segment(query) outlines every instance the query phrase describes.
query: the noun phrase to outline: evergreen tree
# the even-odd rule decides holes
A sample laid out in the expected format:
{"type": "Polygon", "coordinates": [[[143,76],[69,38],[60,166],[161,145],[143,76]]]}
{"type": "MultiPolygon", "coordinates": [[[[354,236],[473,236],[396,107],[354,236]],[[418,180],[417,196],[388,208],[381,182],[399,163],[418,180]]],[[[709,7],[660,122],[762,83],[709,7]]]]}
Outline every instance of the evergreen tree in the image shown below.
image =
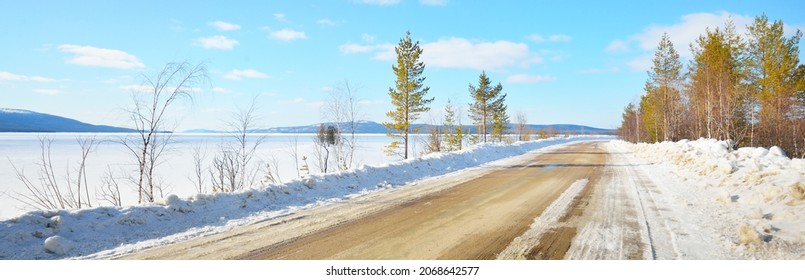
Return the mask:
{"type": "Polygon", "coordinates": [[[675,50],[671,41],[667,34],[663,34],[654,57],[652,70],[648,71],[649,78],[646,83],[646,97],[641,100],[641,109],[647,112],[644,116],[644,123],[651,126],[648,132],[654,141],[664,141],[677,139],[682,122],[683,108],[679,88],[681,84],[682,80],[681,70],[682,66],[678,54],[675,50]]]}
{"type": "Polygon", "coordinates": [[[802,90],[797,88],[801,83],[802,76],[799,71],[802,67],[799,63],[799,50],[798,43],[803,34],[798,30],[791,38],[786,38],[784,34],[784,25],[782,21],[776,21],[771,24],[765,14],[755,18],[754,23],[747,27],[748,31],[751,72],[754,92],[760,106],[759,113],[760,136],[756,142],[761,145],[768,146],[777,145],[797,155],[805,155],[805,151],[801,151],[805,142],[802,129],[805,122],[805,117],[802,109],[805,105],[799,97],[802,90]]]}
{"type": "MultiPolygon", "coordinates": [[[[492,126],[492,130],[490,136],[494,139],[499,142],[503,142],[505,134],[509,128],[510,119],[506,111],[507,107],[505,104],[503,104],[504,99],[502,98],[497,100],[494,107],[495,109],[492,114],[492,120],[493,118],[492,126]]],[[[503,97],[505,98],[505,94],[503,97]]]]}
{"type": "Polygon", "coordinates": [[[445,140],[445,151],[454,151],[462,149],[462,144],[464,136],[464,132],[460,120],[455,119],[457,118],[456,110],[449,98],[447,104],[445,107],[445,113],[444,122],[442,127],[445,140]]]}
{"type": "Polygon", "coordinates": [[[505,112],[506,109],[505,102],[506,93],[502,93],[502,85],[499,83],[493,87],[491,82],[484,72],[480,73],[478,87],[471,84],[469,86],[469,92],[474,103],[469,104],[470,108],[470,117],[477,128],[477,132],[481,141],[487,142],[487,135],[493,127],[495,119],[495,112],[503,112],[498,114],[498,120],[500,123],[498,128],[501,135],[508,124],[508,117],[505,112]]]}
{"type": "Polygon", "coordinates": [[[386,113],[392,120],[382,124],[391,131],[387,135],[400,139],[391,142],[386,148],[387,154],[398,154],[404,159],[408,159],[409,133],[418,133],[418,129],[411,129],[411,123],[419,118],[419,114],[431,110],[428,106],[434,99],[425,97],[430,88],[424,86],[424,79],[423,72],[425,67],[424,63],[419,60],[423,50],[419,47],[419,42],[413,43],[410,37],[410,31],[407,31],[405,36],[394,49],[397,55],[397,64],[392,66],[393,71],[396,77],[395,87],[390,87],[388,92],[395,109],[386,113]],[[403,152],[398,152],[401,140],[403,145],[403,152]]]}

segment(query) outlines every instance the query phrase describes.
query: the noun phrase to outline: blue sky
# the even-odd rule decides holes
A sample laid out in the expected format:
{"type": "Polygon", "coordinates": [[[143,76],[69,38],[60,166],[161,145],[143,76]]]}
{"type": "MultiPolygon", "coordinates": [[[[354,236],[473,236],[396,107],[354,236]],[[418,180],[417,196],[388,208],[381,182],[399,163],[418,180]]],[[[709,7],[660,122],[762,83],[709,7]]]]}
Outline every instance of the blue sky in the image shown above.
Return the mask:
{"type": "Polygon", "coordinates": [[[530,123],[550,124],[573,123],[612,129],[619,125],[622,108],[641,94],[653,50],[663,32],[668,32],[685,62],[690,59],[688,44],[708,27],[720,26],[730,16],[740,31],[758,15],[765,13],[772,20],[784,20],[788,36],[805,27],[805,1],[526,1],[392,0],[356,1],[344,0],[318,1],[4,1],[0,6],[0,107],[26,109],[60,115],[92,123],[128,126],[125,111],[146,75],[153,75],[170,61],[204,62],[209,71],[210,83],[200,88],[193,101],[176,105],[171,116],[179,130],[197,128],[220,129],[237,106],[244,107],[257,95],[261,127],[310,124],[323,121],[319,109],[329,90],[348,80],[357,89],[363,119],[382,121],[391,107],[387,93],[393,82],[394,46],[408,29],[424,49],[426,83],[431,89],[433,113],[423,115],[422,123],[437,117],[448,99],[465,108],[470,101],[467,89],[484,69],[493,81],[503,83],[511,116],[524,111],[530,123]]]}

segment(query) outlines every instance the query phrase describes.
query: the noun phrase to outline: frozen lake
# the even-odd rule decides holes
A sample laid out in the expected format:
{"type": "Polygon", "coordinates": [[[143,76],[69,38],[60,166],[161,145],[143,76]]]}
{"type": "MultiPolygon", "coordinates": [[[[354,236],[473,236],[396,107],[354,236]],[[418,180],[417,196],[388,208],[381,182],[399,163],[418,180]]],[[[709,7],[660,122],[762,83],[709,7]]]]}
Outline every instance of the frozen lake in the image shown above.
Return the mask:
{"type": "MultiPolygon", "coordinates": [[[[39,137],[45,137],[53,139],[51,152],[53,167],[62,187],[66,185],[68,170],[72,175],[74,181],[82,150],[77,142],[78,137],[88,138],[93,136],[101,142],[92,150],[87,159],[87,175],[92,206],[107,205],[111,204],[100,200],[94,195],[101,183],[101,178],[110,170],[120,179],[123,205],[136,204],[137,194],[135,186],[124,179],[135,175],[137,166],[129,151],[119,143],[120,137],[126,137],[126,134],[14,133],[0,133],[0,220],[10,218],[33,209],[20,202],[21,194],[28,194],[26,187],[17,177],[13,166],[22,171],[33,182],[38,182],[41,152],[39,137]]],[[[175,134],[169,151],[164,154],[156,172],[164,187],[164,194],[176,194],[181,197],[194,194],[198,192],[191,180],[195,178],[194,172],[193,149],[200,146],[206,167],[210,166],[214,155],[219,151],[221,143],[233,140],[224,134],[175,134]]],[[[313,134],[266,134],[249,136],[251,140],[267,137],[256,153],[254,162],[272,162],[272,158],[276,158],[279,177],[283,182],[297,178],[297,170],[291,152],[294,140],[298,143],[299,158],[306,155],[311,174],[319,174],[314,155],[313,134]]],[[[358,146],[355,153],[353,167],[363,164],[379,164],[393,161],[398,158],[385,156],[382,148],[391,141],[388,136],[376,134],[357,135],[358,146]]]]}

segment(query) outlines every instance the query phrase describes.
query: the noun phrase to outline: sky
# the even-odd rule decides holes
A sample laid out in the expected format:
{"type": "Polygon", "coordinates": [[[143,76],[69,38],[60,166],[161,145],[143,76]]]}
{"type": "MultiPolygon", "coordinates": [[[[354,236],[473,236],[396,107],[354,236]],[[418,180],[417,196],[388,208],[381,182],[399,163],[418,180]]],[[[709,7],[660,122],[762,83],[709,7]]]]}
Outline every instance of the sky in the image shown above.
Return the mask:
{"type": "Polygon", "coordinates": [[[731,18],[741,34],[757,15],[765,13],[770,20],[783,20],[788,37],[805,28],[805,1],[534,1],[381,0],[276,1],[3,1],[0,5],[0,108],[24,109],[68,117],[91,123],[132,127],[126,112],[133,106],[132,96],[141,94],[143,83],[173,61],[205,65],[208,81],[193,89],[192,99],[173,104],[167,119],[176,130],[199,129],[223,129],[234,112],[256,100],[259,127],[306,125],[326,121],[320,110],[331,91],[348,83],[359,100],[360,119],[386,121],[385,112],[392,110],[388,90],[394,83],[395,46],[408,30],[423,49],[425,85],[430,87],[431,112],[422,115],[418,123],[438,120],[448,99],[466,111],[470,100],[468,88],[484,70],[492,81],[503,85],[510,117],[522,112],[532,124],[578,124],[604,128],[617,128],[624,107],[641,96],[653,53],[662,34],[667,32],[684,62],[691,60],[689,44],[708,27],[715,28],[731,18]]]}

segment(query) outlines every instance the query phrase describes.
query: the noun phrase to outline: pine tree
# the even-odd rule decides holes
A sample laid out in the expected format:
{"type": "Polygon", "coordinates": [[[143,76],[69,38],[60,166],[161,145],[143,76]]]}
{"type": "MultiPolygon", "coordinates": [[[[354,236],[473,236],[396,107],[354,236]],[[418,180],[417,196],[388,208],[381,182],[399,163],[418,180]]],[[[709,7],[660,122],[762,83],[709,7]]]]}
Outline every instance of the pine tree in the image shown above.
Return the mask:
{"type": "Polygon", "coordinates": [[[492,117],[493,121],[492,126],[492,130],[490,136],[494,139],[499,142],[503,142],[505,134],[509,128],[510,119],[506,111],[507,107],[503,102],[505,97],[503,94],[503,98],[496,100],[496,104],[492,107],[496,109],[492,113],[492,117]]]}
{"type": "Polygon", "coordinates": [[[445,140],[445,151],[454,151],[462,149],[462,145],[464,134],[462,126],[460,120],[456,120],[456,110],[453,105],[449,98],[447,104],[445,107],[445,115],[443,125],[442,127],[445,140]]]}
{"type": "Polygon", "coordinates": [[[649,78],[646,84],[646,98],[641,101],[641,110],[645,105],[645,110],[651,113],[644,115],[644,120],[647,125],[652,125],[648,132],[652,137],[654,141],[664,140],[662,141],[672,140],[678,138],[678,132],[682,122],[682,106],[679,88],[682,80],[681,69],[682,65],[670,39],[668,35],[664,34],[661,39],[654,57],[652,70],[648,71],[649,78]]]}
{"type": "Polygon", "coordinates": [[[802,135],[801,127],[805,121],[802,99],[798,99],[798,85],[801,81],[798,43],[803,34],[798,30],[791,38],[786,38],[784,34],[784,26],[782,21],[776,21],[771,24],[765,14],[755,18],[754,23],[747,27],[748,32],[751,72],[755,96],[759,102],[760,107],[759,114],[760,136],[757,142],[764,146],[778,145],[795,154],[805,155],[805,152],[799,151],[805,143],[805,139],[802,135]]]}
{"type": "Polygon", "coordinates": [[[502,93],[502,86],[499,82],[495,87],[491,86],[491,82],[484,72],[480,74],[477,88],[471,84],[469,86],[469,92],[473,101],[470,105],[470,116],[477,128],[477,132],[481,141],[487,142],[487,135],[494,126],[495,117],[494,116],[495,112],[500,112],[497,119],[500,123],[498,128],[501,135],[508,124],[508,117],[505,112],[506,109],[505,102],[506,93],[502,93]]]}
{"type": "Polygon", "coordinates": [[[392,120],[383,124],[389,131],[388,136],[398,138],[386,147],[387,154],[398,154],[404,159],[408,159],[409,133],[418,133],[418,129],[411,129],[411,123],[419,118],[419,114],[426,112],[430,110],[428,106],[434,99],[425,97],[430,88],[423,85],[425,78],[423,74],[425,64],[419,60],[422,52],[418,41],[414,44],[410,37],[410,31],[407,31],[405,36],[394,49],[397,55],[397,64],[392,66],[393,71],[396,77],[395,87],[390,87],[388,92],[395,109],[386,113],[392,120]],[[398,152],[401,140],[403,152],[398,152]]]}

